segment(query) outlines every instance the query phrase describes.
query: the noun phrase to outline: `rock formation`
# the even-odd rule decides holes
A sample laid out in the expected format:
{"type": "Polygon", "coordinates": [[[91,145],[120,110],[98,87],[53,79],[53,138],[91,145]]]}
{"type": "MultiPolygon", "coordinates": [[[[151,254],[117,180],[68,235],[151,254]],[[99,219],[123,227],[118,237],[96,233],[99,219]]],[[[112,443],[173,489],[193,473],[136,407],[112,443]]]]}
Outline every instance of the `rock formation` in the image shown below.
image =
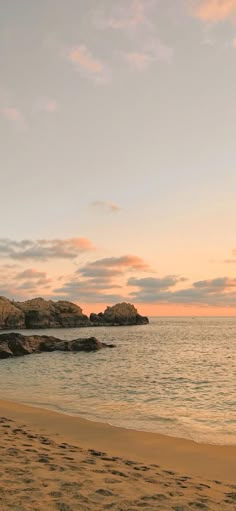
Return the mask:
{"type": "Polygon", "coordinates": [[[103,343],[99,341],[94,337],[92,337],[85,339],[77,339],[69,341],[63,340],[50,336],[37,336],[39,335],[27,336],[16,333],[0,334],[0,359],[3,359],[15,357],[32,354],[38,354],[44,352],[62,351],[77,352],[81,351],[88,352],[93,352],[105,348],[112,348],[116,345],[103,343]]]}
{"type": "Polygon", "coordinates": [[[13,329],[18,328],[16,329],[24,328],[25,326],[25,316],[24,314],[14,303],[3,297],[0,297],[0,329],[13,329]]]}
{"type": "Polygon", "coordinates": [[[127,303],[123,302],[115,305],[111,307],[107,307],[104,313],[94,314],[93,312],[90,316],[90,320],[94,326],[120,326],[137,325],[148,324],[149,322],[148,318],[140,315],[134,305],[127,303]]]}
{"type": "Polygon", "coordinates": [[[25,314],[25,327],[30,329],[43,328],[58,328],[62,327],[67,328],[74,327],[89,326],[89,320],[87,316],[83,314],[82,309],[78,306],[70,302],[64,301],[53,302],[52,300],[47,301],[41,298],[37,298],[23,302],[16,302],[15,305],[25,314]]]}
{"type": "Polygon", "coordinates": [[[55,302],[51,300],[45,300],[42,298],[36,298],[23,302],[10,301],[4,297],[0,297],[0,329],[25,329],[64,328],[94,326],[134,325],[147,324],[149,319],[140,315],[134,306],[128,303],[120,303],[106,309],[104,313],[96,314],[92,313],[89,318],[83,314],[82,309],[77,305],[67,301],[59,301],[55,302]]]}

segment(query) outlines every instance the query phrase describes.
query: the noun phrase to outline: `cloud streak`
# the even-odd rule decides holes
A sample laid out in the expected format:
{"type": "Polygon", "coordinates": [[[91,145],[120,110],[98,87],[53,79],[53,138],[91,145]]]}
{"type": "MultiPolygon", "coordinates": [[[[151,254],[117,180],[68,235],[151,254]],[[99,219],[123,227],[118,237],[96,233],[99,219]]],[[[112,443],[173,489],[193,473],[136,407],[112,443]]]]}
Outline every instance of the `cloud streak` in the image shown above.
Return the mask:
{"type": "Polygon", "coordinates": [[[173,49],[163,44],[159,39],[153,38],[145,43],[142,50],[137,52],[128,52],[124,53],[124,58],[129,65],[134,69],[140,72],[144,71],[153,64],[157,62],[168,62],[172,57],[173,53],[173,49]]]}
{"type": "Polygon", "coordinates": [[[94,56],[93,56],[92,52],[88,49],[86,45],[83,44],[78,46],[71,49],[68,54],[68,59],[80,72],[83,75],[91,78],[98,82],[107,82],[109,79],[109,73],[106,65],[100,60],[94,56]]]}
{"type": "Polygon", "coordinates": [[[0,239],[0,257],[2,257],[19,260],[37,260],[46,261],[52,259],[76,259],[80,253],[88,252],[94,249],[92,243],[86,238],[70,238],[68,239],[56,239],[48,240],[44,239],[34,240],[27,240],[18,241],[7,239],[0,239]]]}
{"type": "Polygon", "coordinates": [[[213,279],[198,281],[194,282],[191,287],[189,287],[182,289],[175,289],[175,286],[182,281],[184,280],[177,277],[166,277],[163,279],[129,279],[128,284],[137,288],[137,289],[130,294],[133,300],[139,303],[162,304],[172,304],[208,306],[236,307],[236,279],[232,279],[227,277],[221,277],[213,279]]]}
{"type": "Polygon", "coordinates": [[[16,128],[21,129],[25,129],[26,127],[26,123],[25,119],[23,115],[18,108],[14,107],[5,107],[0,110],[0,111],[3,116],[4,116],[6,120],[13,124],[16,128]]]}
{"type": "Polygon", "coordinates": [[[93,208],[99,209],[102,211],[113,213],[117,213],[121,211],[123,209],[113,202],[97,200],[91,203],[91,204],[93,208]]]}

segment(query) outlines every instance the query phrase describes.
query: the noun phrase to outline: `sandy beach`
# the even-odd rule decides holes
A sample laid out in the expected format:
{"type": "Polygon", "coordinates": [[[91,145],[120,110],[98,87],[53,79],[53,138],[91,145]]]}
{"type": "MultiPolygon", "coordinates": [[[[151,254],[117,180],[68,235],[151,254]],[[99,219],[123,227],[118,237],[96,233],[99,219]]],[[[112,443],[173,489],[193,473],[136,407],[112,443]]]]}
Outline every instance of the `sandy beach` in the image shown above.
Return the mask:
{"type": "Polygon", "coordinates": [[[0,401],[0,445],[1,459],[0,510],[28,511],[55,510],[63,511],[114,510],[134,511],[140,509],[150,510],[183,511],[199,509],[214,510],[236,510],[236,446],[218,446],[198,444],[191,441],[178,439],[156,434],[128,430],[99,423],[94,423],[75,417],[5,401],[0,401]]]}

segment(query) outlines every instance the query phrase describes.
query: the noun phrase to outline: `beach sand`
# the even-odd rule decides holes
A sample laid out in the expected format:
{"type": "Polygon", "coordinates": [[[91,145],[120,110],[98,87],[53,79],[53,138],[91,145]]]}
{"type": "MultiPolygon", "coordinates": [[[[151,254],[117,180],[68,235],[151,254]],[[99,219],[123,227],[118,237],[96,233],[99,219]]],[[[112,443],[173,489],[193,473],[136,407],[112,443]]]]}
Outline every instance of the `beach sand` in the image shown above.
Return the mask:
{"type": "Polygon", "coordinates": [[[144,509],[148,511],[160,510],[167,511],[208,510],[236,510],[236,446],[218,446],[198,444],[194,442],[151,433],[133,431],[92,422],[58,413],[0,400],[0,510],[29,511],[72,511],[109,510],[131,511],[144,509]]]}

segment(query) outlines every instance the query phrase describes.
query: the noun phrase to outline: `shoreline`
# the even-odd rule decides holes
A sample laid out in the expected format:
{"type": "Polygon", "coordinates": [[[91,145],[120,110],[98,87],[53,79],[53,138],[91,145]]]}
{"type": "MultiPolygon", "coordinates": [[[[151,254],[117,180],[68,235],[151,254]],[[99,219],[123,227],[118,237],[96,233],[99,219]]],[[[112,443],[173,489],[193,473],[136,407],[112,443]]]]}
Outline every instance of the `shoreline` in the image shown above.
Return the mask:
{"type": "Polygon", "coordinates": [[[100,422],[95,422],[76,416],[48,409],[26,405],[10,401],[0,400],[0,416],[25,425],[39,435],[45,435],[53,441],[68,443],[86,450],[93,449],[97,451],[104,451],[110,455],[137,460],[150,465],[158,463],[165,470],[173,470],[181,474],[187,474],[192,477],[200,477],[210,481],[218,480],[234,484],[236,480],[236,445],[223,445],[203,444],[190,440],[173,437],[156,433],[140,431],[114,426],[100,422]]]}
{"type": "Polygon", "coordinates": [[[21,405],[32,408],[37,408],[43,411],[53,412],[67,416],[72,418],[76,418],[93,423],[102,425],[134,432],[158,435],[169,438],[182,441],[188,441],[192,442],[197,445],[202,445],[216,447],[227,447],[236,448],[236,436],[235,438],[235,442],[231,443],[223,443],[219,442],[203,441],[176,435],[167,433],[163,433],[158,431],[153,431],[146,429],[137,429],[133,427],[132,428],[127,426],[116,424],[102,420],[95,419],[93,418],[83,417],[79,414],[63,410],[59,406],[55,405],[48,405],[48,406],[43,403],[39,404],[31,401],[26,401],[24,402],[20,400],[4,399],[0,398],[0,404],[2,401],[5,402],[12,403],[17,405],[21,405]]]}

